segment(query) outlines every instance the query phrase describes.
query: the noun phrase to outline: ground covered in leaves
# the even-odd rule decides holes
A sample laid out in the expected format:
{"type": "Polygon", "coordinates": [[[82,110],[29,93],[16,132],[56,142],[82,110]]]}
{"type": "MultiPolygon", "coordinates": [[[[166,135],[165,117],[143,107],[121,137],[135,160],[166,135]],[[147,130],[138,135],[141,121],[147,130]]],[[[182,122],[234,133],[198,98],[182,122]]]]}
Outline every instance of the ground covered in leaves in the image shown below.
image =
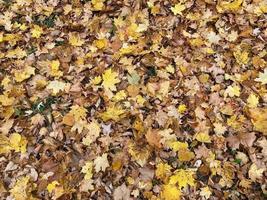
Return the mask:
{"type": "Polygon", "coordinates": [[[152,200],[209,199],[213,200],[228,199],[253,199],[258,200],[267,198],[266,170],[267,154],[267,14],[267,0],[261,0],[67,0],[0,0],[0,171],[0,199],[17,200],[50,199],[69,200],[91,199],[96,200],[152,200]]]}

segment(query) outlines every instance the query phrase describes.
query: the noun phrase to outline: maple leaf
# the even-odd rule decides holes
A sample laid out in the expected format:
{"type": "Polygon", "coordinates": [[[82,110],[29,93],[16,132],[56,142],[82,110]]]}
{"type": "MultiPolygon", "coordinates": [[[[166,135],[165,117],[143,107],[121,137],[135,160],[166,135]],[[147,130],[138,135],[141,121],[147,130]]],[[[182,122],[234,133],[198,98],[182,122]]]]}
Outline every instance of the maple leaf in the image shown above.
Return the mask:
{"type": "Polygon", "coordinates": [[[47,185],[47,189],[50,194],[56,187],[57,185],[58,187],[59,183],[58,181],[54,181],[52,182],[47,185]]]}
{"type": "Polygon", "coordinates": [[[227,130],[227,128],[220,123],[217,122],[213,124],[215,133],[218,135],[223,135],[227,130]]]}
{"type": "Polygon", "coordinates": [[[3,95],[0,95],[0,103],[4,106],[10,106],[14,103],[15,99],[14,97],[9,97],[9,94],[6,92],[5,91],[3,95]]]}
{"type": "Polygon", "coordinates": [[[31,189],[29,182],[30,181],[30,177],[28,176],[24,176],[17,179],[15,184],[11,190],[9,191],[12,197],[16,200],[29,200],[33,199],[30,193],[31,189]]]}
{"type": "Polygon", "coordinates": [[[124,113],[125,113],[125,110],[124,110],[119,107],[111,106],[113,107],[108,107],[106,111],[105,112],[100,114],[100,118],[101,117],[103,121],[114,120],[114,121],[118,121],[122,118],[124,113]]]}
{"type": "Polygon", "coordinates": [[[170,178],[169,183],[170,184],[175,184],[177,183],[179,187],[179,189],[187,187],[187,185],[194,186],[195,186],[195,182],[194,177],[193,177],[195,173],[191,170],[190,169],[186,170],[182,169],[177,170],[170,178]]]}
{"type": "Polygon", "coordinates": [[[125,184],[125,183],[120,186],[116,188],[115,189],[113,195],[114,200],[129,200],[130,198],[130,192],[131,192],[127,186],[125,184]]]}
{"type": "Polygon", "coordinates": [[[240,64],[247,64],[249,60],[249,56],[248,58],[249,53],[246,51],[242,51],[238,50],[233,53],[235,58],[236,58],[237,63],[240,64]]]}
{"type": "Polygon", "coordinates": [[[94,160],[94,164],[96,173],[100,172],[101,171],[105,172],[103,171],[105,171],[108,166],[109,168],[109,163],[107,158],[107,154],[105,153],[103,154],[101,155],[103,156],[99,156],[94,160]]]}
{"type": "Polygon", "coordinates": [[[66,84],[66,83],[55,80],[53,81],[52,81],[47,85],[47,89],[53,90],[52,91],[52,95],[57,95],[60,91],[64,91],[66,84]]]}
{"type": "Polygon", "coordinates": [[[209,41],[211,43],[218,44],[221,39],[221,37],[214,32],[212,31],[208,33],[206,37],[209,41]]]}
{"type": "Polygon", "coordinates": [[[259,99],[256,95],[252,94],[250,94],[247,100],[248,105],[250,108],[254,108],[258,106],[257,105],[259,104],[259,99]]]}
{"type": "Polygon", "coordinates": [[[149,149],[146,145],[144,148],[143,146],[141,150],[136,143],[132,142],[131,141],[128,145],[128,151],[129,153],[132,157],[139,165],[143,166],[147,163],[148,157],[149,159],[150,153],[149,149]]]}
{"type": "Polygon", "coordinates": [[[96,39],[93,43],[98,49],[102,49],[106,48],[108,44],[108,40],[106,38],[102,38],[97,40],[96,39]]]}
{"type": "Polygon", "coordinates": [[[88,126],[88,124],[86,120],[78,120],[77,122],[76,120],[72,128],[71,129],[72,132],[75,132],[77,129],[77,131],[79,134],[83,132],[82,131],[88,126]]]}
{"type": "Polygon", "coordinates": [[[35,73],[35,68],[31,67],[32,66],[27,66],[26,68],[21,71],[22,70],[17,71],[16,70],[14,74],[15,78],[15,79],[17,82],[21,82],[31,77],[31,75],[34,75],[35,73]]]}
{"type": "Polygon", "coordinates": [[[8,120],[7,120],[2,124],[0,128],[0,132],[4,135],[7,135],[9,131],[12,127],[14,122],[14,119],[10,119],[8,120]]]}
{"type": "Polygon", "coordinates": [[[168,178],[168,174],[169,176],[172,168],[172,167],[166,163],[160,163],[158,164],[157,164],[155,173],[156,177],[163,180],[166,179],[167,176],[168,178]]]}
{"type": "Polygon", "coordinates": [[[242,6],[243,0],[235,0],[230,2],[226,1],[222,0],[224,1],[220,1],[219,5],[218,3],[216,7],[219,13],[221,13],[225,11],[237,11],[242,6]]]}
{"type": "Polygon", "coordinates": [[[180,200],[181,192],[178,188],[178,187],[172,184],[164,184],[161,193],[161,198],[164,200],[180,200]]]}
{"type": "Polygon", "coordinates": [[[91,84],[96,85],[100,84],[102,80],[101,76],[97,76],[95,77],[91,80],[91,84]]]}
{"type": "Polygon", "coordinates": [[[17,49],[10,50],[7,52],[6,57],[9,58],[16,58],[21,59],[27,56],[27,55],[26,51],[22,49],[19,47],[15,48],[17,49]]]}
{"type": "Polygon", "coordinates": [[[116,102],[123,100],[127,98],[127,95],[124,90],[120,90],[122,91],[117,92],[115,96],[113,96],[112,100],[116,102]]]}
{"type": "Polygon", "coordinates": [[[187,110],[187,106],[185,104],[181,104],[177,107],[179,108],[177,109],[180,114],[182,114],[187,110]]]}
{"type": "Polygon", "coordinates": [[[82,39],[81,39],[79,35],[74,33],[71,33],[69,36],[69,42],[72,46],[79,47],[83,45],[85,41],[82,39]]]}
{"type": "Polygon", "coordinates": [[[119,83],[121,81],[117,78],[119,74],[116,72],[112,72],[112,71],[111,67],[110,69],[107,69],[102,76],[103,81],[102,86],[107,90],[115,91],[117,90],[115,84],[119,83]]]}
{"type": "Polygon", "coordinates": [[[92,174],[93,168],[93,162],[89,161],[88,160],[82,168],[81,172],[85,174],[84,179],[86,180],[90,180],[93,176],[93,172],[92,174]]]}
{"type": "Polygon", "coordinates": [[[90,146],[90,144],[96,140],[99,135],[101,130],[99,124],[95,121],[91,122],[86,128],[88,129],[88,131],[87,135],[83,138],[82,143],[85,145],[90,146]]]}
{"type": "Polygon", "coordinates": [[[178,151],[178,157],[179,161],[183,162],[187,162],[193,159],[194,159],[195,155],[195,154],[188,149],[182,149],[178,151]]]}
{"type": "Polygon", "coordinates": [[[31,30],[31,34],[33,38],[38,38],[43,34],[43,30],[42,27],[38,26],[39,25],[34,25],[32,29],[31,30]]]}
{"type": "Polygon", "coordinates": [[[255,81],[260,82],[261,82],[262,85],[267,84],[267,68],[265,68],[263,73],[261,72],[259,73],[259,77],[255,79],[255,81]]]}
{"type": "Polygon", "coordinates": [[[252,146],[254,141],[256,138],[255,134],[254,132],[248,133],[241,132],[237,133],[237,135],[231,136],[230,136],[226,139],[231,147],[235,148],[239,148],[239,145],[242,144],[245,146],[250,147],[252,146]]]}
{"type": "Polygon", "coordinates": [[[86,117],[87,113],[87,109],[82,106],[78,105],[74,105],[70,107],[72,108],[71,109],[69,113],[70,114],[74,117],[75,121],[84,120],[86,117]]]}
{"type": "Polygon", "coordinates": [[[170,141],[169,143],[168,141],[168,145],[171,149],[172,147],[172,150],[177,152],[177,151],[185,149],[189,148],[188,147],[188,143],[186,142],[174,141],[170,141]]]}
{"type": "Polygon", "coordinates": [[[50,73],[51,75],[52,76],[59,77],[63,75],[63,72],[59,70],[60,63],[59,60],[53,60],[49,62],[51,69],[50,73]]]}
{"type": "Polygon", "coordinates": [[[15,150],[15,152],[17,152],[26,153],[27,141],[25,137],[20,135],[21,134],[16,133],[12,133],[14,134],[11,134],[9,138],[10,146],[11,148],[15,150]]]}
{"type": "Polygon", "coordinates": [[[198,140],[200,142],[207,143],[211,143],[211,140],[209,134],[206,132],[199,132],[201,133],[197,133],[195,137],[197,141],[198,140]]]}
{"type": "Polygon", "coordinates": [[[240,87],[236,85],[232,86],[228,86],[226,90],[225,91],[224,96],[228,96],[227,95],[231,97],[237,96],[238,98],[240,95],[240,87]]]}
{"type": "Polygon", "coordinates": [[[177,4],[176,3],[174,7],[171,7],[171,11],[175,14],[174,15],[180,14],[178,15],[182,15],[182,10],[183,12],[186,8],[184,4],[180,3],[177,4]]]}
{"type": "Polygon", "coordinates": [[[157,131],[158,130],[153,130],[149,129],[146,134],[145,136],[147,140],[147,141],[149,144],[150,145],[154,147],[161,148],[162,146],[161,142],[160,144],[161,136],[157,131]]]}
{"type": "Polygon", "coordinates": [[[209,188],[208,186],[201,188],[200,196],[204,197],[205,199],[209,199],[209,197],[210,197],[212,193],[209,188]]]}
{"type": "Polygon", "coordinates": [[[92,0],[91,2],[93,6],[93,9],[97,11],[99,11],[103,9],[105,0],[92,0]]]}
{"type": "Polygon", "coordinates": [[[266,170],[263,168],[258,168],[256,164],[254,162],[250,167],[248,174],[252,181],[256,181],[257,179],[261,179],[263,175],[263,172],[266,170]]]}
{"type": "Polygon", "coordinates": [[[265,108],[254,108],[249,110],[249,114],[251,118],[252,124],[253,122],[254,128],[255,130],[261,132],[265,135],[267,135],[267,109],[265,108]]]}
{"type": "Polygon", "coordinates": [[[75,122],[75,120],[73,114],[69,113],[65,115],[62,120],[62,123],[69,126],[73,126],[75,122]]]}

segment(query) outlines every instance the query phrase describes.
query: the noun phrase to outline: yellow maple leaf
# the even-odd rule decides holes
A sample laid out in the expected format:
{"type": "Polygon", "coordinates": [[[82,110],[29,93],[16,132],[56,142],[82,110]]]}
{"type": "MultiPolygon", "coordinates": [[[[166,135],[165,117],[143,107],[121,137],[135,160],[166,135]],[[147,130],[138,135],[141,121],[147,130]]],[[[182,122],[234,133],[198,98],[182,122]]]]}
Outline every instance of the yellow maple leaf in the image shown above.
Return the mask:
{"type": "Polygon", "coordinates": [[[127,93],[126,95],[125,90],[120,90],[122,91],[117,92],[112,98],[113,101],[117,102],[123,100],[127,97],[127,93]]]}
{"type": "Polygon", "coordinates": [[[50,194],[56,187],[57,185],[58,187],[59,183],[58,181],[54,181],[52,182],[47,185],[47,189],[50,194]]]}
{"type": "Polygon", "coordinates": [[[138,105],[143,106],[146,101],[147,100],[140,95],[137,95],[135,98],[138,105]]]}
{"type": "Polygon", "coordinates": [[[4,154],[10,152],[12,149],[9,144],[9,138],[2,134],[0,134],[0,154],[4,154]]]}
{"type": "Polygon", "coordinates": [[[2,104],[4,106],[10,106],[14,103],[15,99],[14,97],[9,97],[9,95],[6,91],[2,94],[4,95],[0,95],[0,104],[2,104]]]}
{"type": "Polygon", "coordinates": [[[244,0],[235,0],[230,2],[228,1],[220,1],[219,5],[218,3],[216,7],[219,13],[221,13],[227,11],[236,11],[240,9],[242,5],[243,1],[244,0]]]}
{"type": "Polygon", "coordinates": [[[178,184],[179,188],[179,189],[189,186],[187,185],[194,186],[195,186],[195,182],[194,177],[193,177],[195,173],[191,170],[190,169],[186,170],[182,169],[180,169],[176,171],[175,174],[170,177],[169,184],[178,184]]]}
{"type": "Polygon", "coordinates": [[[217,135],[221,135],[225,133],[227,129],[227,128],[220,123],[215,122],[213,125],[214,126],[214,130],[217,135]]]}
{"type": "Polygon", "coordinates": [[[93,6],[93,9],[97,11],[99,11],[103,9],[104,8],[104,4],[105,0],[92,0],[91,2],[93,6]]]}
{"type": "Polygon", "coordinates": [[[128,151],[131,156],[132,156],[133,160],[135,160],[139,165],[143,166],[147,163],[148,157],[149,159],[150,153],[149,148],[147,146],[143,147],[140,149],[138,145],[136,143],[132,142],[131,141],[128,145],[128,151]]]}
{"type": "Polygon", "coordinates": [[[236,60],[238,64],[247,64],[249,60],[249,56],[248,58],[249,53],[246,51],[242,51],[238,50],[233,53],[236,60]]]}
{"type": "Polygon", "coordinates": [[[107,47],[108,43],[108,40],[105,38],[100,38],[102,39],[98,39],[93,42],[93,43],[98,49],[102,49],[107,47]]]}
{"type": "Polygon", "coordinates": [[[43,34],[43,30],[42,27],[38,26],[39,25],[34,25],[34,26],[31,30],[31,34],[33,38],[38,38],[43,34]]]}
{"type": "Polygon", "coordinates": [[[113,107],[108,107],[106,111],[105,112],[100,114],[100,115],[102,119],[102,120],[106,121],[111,120],[118,121],[122,118],[124,113],[125,113],[125,110],[124,110],[119,107],[111,106],[113,107]]]}
{"type": "Polygon", "coordinates": [[[49,64],[51,69],[50,73],[51,75],[52,76],[59,77],[63,75],[63,72],[59,70],[60,63],[59,60],[52,60],[52,62],[51,60],[49,64]]]}
{"type": "Polygon", "coordinates": [[[158,164],[157,164],[155,173],[156,177],[162,180],[166,179],[170,173],[172,171],[170,171],[172,167],[166,163],[160,163],[158,164]]]}
{"type": "Polygon", "coordinates": [[[32,199],[31,194],[30,196],[29,191],[31,191],[29,184],[30,177],[29,176],[25,176],[17,179],[15,184],[11,190],[9,191],[14,200],[28,200],[32,199]]]}
{"type": "Polygon", "coordinates": [[[9,58],[16,58],[21,59],[27,56],[27,55],[26,51],[22,49],[19,47],[15,48],[17,49],[10,50],[7,52],[6,57],[9,58]]]}
{"type": "Polygon", "coordinates": [[[237,96],[238,98],[240,95],[240,87],[236,85],[232,86],[228,86],[226,90],[225,91],[224,95],[226,98],[227,95],[231,97],[237,96]]]}
{"type": "Polygon", "coordinates": [[[103,171],[105,171],[108,166],[109,168],[109,163],[107,157],[107,153],[103,153],[105,154],[102,154],[102,156],[98,156],[94,161],[94,165],[96,173],[100,172],[101,171],[105,172],[103,171]]]}
{"type": "Polygon", "coordinates": [[[248,174],[250,179],[253,181],[257,181],[255,180],[260,179],[263,177],[263,172],[266,170],[263,168],[258,168],[256,164],[254,162],[250,167],[248,174]]]}
{"type": "Polygon", "coordinates": [[[210,197],[212,193],[209,188],[208,186],[201,188],[200,196],[205,197],[205,199],[209,199],[209,197],[210,197]]]}
{"type": "Polygon", "coordinates": [[[10,146],[14,151],[15,149],[15,153],[16,152],[26,153],[27,141],[25,137],[20,135],[21,134],[16,133],[12,133],[14,134],[11,134],[9,138],[10,146]]]}
{"type": "Polygon", "coordinates": [[[90,82],[91,84],[96,85],[100,84],[102,80],[101,76],[97,76],[93,78],[90,82]]]}
{"type": "Polygon", "coordinates": [[[201,133],[197,133],[195,137],[197,141],[198,140],[200,142],[207,143],[211,143],[211,139],[208,133],[206,132],[199,132],[201,133]]]}
{"type": "Polygon", "coordinates": [[[180,14],[178,15],[182,15],[182,10],[183,12],[186,8],[184,4],[180,3],[177,4],[176,3],[174,7],[171,7],[171,11],[175,14],[174,15],[180,14]]]}
{"type": "Polygon", "coordinates": [[[267,84],[267,68],[265,68],[263,73],[260,72],[259,75],[259,77],[255,79],[256,80],[254,81],[261,82],[262,85],[267,84]]]}
{"type": "Polygon", "coordinates": [[[102,76],[103,81],[102,86],[107,90],[115,91],[117,90],[115,84],[119,83],[121,81],[117,78],[119,74],[116,72],[112,72],[111,68],[109,69],[107,69],[102,76]]]}
{"type": "Polygon", "coordinates": [[[16,152],[26,153],[27,143],[27,141],[25,137],[17,133],[14,133],[10,135],[9,138],[3,135],[0,135],[0,153],[7,153],[13,150],[16,152]]]}
{"type": "Polygon", "coordinates": [[[259,104],[259,99],[256,95],[252,94],[250,94],[247,100],[248,105],[250,108],[254,108],[258,106],[257,105],[259,104]]]}
{"type": "Polygon", "coordinates": [[[173,141],[169,141],[171,142],[167,142],[168,146],[174,150],[172,151],[176,151],[176,152],[183,149],[187,149],[188,148],[188,144],[187,142],[173,141]]]}
{"type": "Polygon", "coordinates": [[[99,124],[95,121],[91,122],[86,128],[88,129],[88,131],[87,135],[83,138],[82,143],[87,146],[90,146],[92,142],[94,142],[97,138],[99,135],[101,130],[99,124]]]}
{"type": "Polygon", "coordinates": [[[180,114],[184,113],[187,109],[187,108],[185,104],[181,104],[177,107],[179,108],[177,109],[180,114]]]}
{"type": "Polygon", "coordinates": [[[22,70],[15,71],[15,74],[14,72],[15,79],[17,82],[21,82],[31,77],[31,76],[35,74],[35,68],[31,67],[32,66],[28,66],[22,70]]]}
{"type": "Polygon", "coordinates": [[[76,122],[77,121],[84,120],[86,118],[87,112],[86,108],[85,108],[82,106],[77,105],[73,105],[72,107],[71,105],[71,109],[69,113],[72,115],[73,115],[73,116],[76,122]]]}
{"type": "Polygon", "coordinates": [[[83,39],[82,40],[78,34],[71,33],[69,36],[69,42],[72,46],[79,47],[83,45],[85,41],[83,39]]]}
{"type": "Polygon", "coordinates": [[[180,200],[181,192],[178,188],[177,186],[171,184],[167,184],[163,186],[161,193],[161,199],[166,200],[180,200]]]}
{"type": "Polygon", "coordinates": [[[92,174],[93,168],[93,162],[89,161],[88,160],[82,168],[81,172],[85,174],[84,179],[86,180],[90,180],[93,176],[93,172],[92,174]]]}
{"type": "Polygon", "coordinates": [[[47,89],[52,90],[52,95],[57,95],[60,91],[64,91],[66,84],[66,83],[59,81],[55,80],[48,83],[50,84],[47,85],[47,89]]]}
{"type": "Polygon", "coordinates": [[[249,114],[255,130],[261,132],[265,135],[267,135],[267,109],[265,108],[251,108],[253,109],[249,109],[249,114]]]}

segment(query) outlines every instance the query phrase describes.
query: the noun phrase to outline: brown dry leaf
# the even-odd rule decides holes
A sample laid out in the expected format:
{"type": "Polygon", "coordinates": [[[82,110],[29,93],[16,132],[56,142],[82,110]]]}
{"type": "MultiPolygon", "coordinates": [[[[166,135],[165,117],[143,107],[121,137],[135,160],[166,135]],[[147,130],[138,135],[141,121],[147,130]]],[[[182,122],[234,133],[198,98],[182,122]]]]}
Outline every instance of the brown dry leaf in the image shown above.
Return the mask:
{"type": "Polygon", "coordinates": [[[10,119],[6,121],[1,125],[0,130],[0,131],[3,135],[7,135],[9,131],[12,127],[14,122],[14,119],[10,119]]]}
{"type": "Polygon", "coordinates": [[[153,129],[149,129],[146,134],[145,136],[146,136],[147,141],[149,144],[150,145],[153,147],[161,148],[162,147],[161,140],[161,135],[159,134],[157,130],[153,129]]]}
{"type": "Polygon", "coordinates": [[[253,144],[256,138],[256,136],[254,132],[248,133],[244,132],[240,132],[240,133],[235,134],[237,135],[227,137],[226,139],[230,147],[235,148],[235,149],[239,148],[240,144],[241,144],[247,147],[251,147],[253,144]]]}
{"type": "Polygon", "coordinates": [[[31,119],[31,124],[35,126],[40,125],[42,126],[44,124],[45,120],[44,116],[42,116],[42,115],[38,113],[39,114],[34,115],[31,119]]]}
{"type": "Polygon", "coordinates": [[[69,126],[73,126],[75,122],[74,116],[70,113],[66,114],[63,118],[63,119],[62,123],[69,126]]]}
{"type": "Polygon", "coordinates": [[[114,200],[130,200],[130,191],[126,185],[124,184],[120,185],[122,186],[117,187],[114,191],[113,196],[114,200]]]}

